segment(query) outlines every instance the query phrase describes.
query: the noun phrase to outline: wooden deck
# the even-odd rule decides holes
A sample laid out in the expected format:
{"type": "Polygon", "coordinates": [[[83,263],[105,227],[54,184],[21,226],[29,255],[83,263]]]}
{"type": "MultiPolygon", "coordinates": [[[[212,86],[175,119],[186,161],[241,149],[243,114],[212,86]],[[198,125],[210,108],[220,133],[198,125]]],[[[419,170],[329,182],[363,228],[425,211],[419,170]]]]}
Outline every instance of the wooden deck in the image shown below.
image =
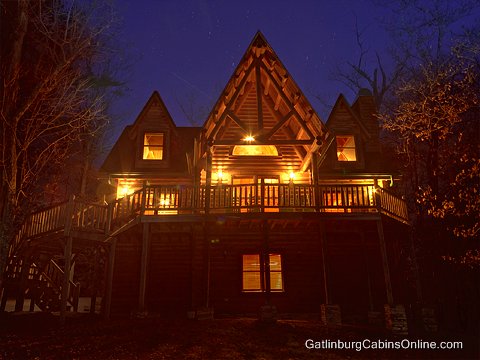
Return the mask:
{"type": "Polygon", "coordinates": [[[261,184],[253,185],[224,185],[207,187],[181,186],[146,186],[139,190],[107,205],[88,203],[82,201],[72,200],[29,215],[17,235],[10,249],[10,255],[14,254],[19,248],[24,240],[37,238],[49,233],[62,233],[65,237],[72,233],[81,233],[96,234],[98,239],[106,240],[126,226],[147,217],[168,218],[174,221],[173,217],[183,215],[205,216],[211,214],[282,213],[303,212],[316,213],[320,216],[331,213],[346,214],[353,216],[367,213],[374,214],[384,214],[401,222],[408,223],[408,213],[405,201],[385,189],[368,185],[339,185],[261,184]]]}

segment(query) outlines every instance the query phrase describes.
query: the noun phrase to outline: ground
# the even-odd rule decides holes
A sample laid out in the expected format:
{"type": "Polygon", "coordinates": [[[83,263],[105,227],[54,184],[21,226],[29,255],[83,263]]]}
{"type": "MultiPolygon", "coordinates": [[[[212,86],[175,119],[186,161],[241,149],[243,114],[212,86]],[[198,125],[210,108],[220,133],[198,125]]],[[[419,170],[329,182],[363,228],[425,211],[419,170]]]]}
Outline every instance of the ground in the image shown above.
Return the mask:
{"type": "Polygon", "coordinates": [[[164,319],[153,317],[138,319],[114,319],[109,321],[83,314],[68,317],[64,326],[60,326],[58,316],[42,313],[0,313],[0,360],[22,359],[142,359],[323,359],[445,359],[478,359],[479,341],[475,336],[441,334],[409,337],[410,340],[449,341],[460,340],[464,342],[464,350],[361,350],[310,350],[305,347],[306,339],[323,340],[361,341],[365,339],[402,340],[404,337],[396,337],[380,330],[357,326],[327,327],[314,320],[282,320],[274,324],[263,324],[254,319],[221,319],[198,321],[192,320],[164,319]]]}

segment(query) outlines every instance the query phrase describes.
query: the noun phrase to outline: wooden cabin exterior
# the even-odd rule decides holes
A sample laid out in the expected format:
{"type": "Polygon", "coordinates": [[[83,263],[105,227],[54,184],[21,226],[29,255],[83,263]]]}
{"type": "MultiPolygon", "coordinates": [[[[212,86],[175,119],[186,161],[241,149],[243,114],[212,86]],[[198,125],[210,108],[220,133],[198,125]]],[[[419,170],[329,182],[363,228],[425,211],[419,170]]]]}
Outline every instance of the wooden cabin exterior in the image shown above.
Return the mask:
{"type": "MultiPolygon", "coordinates": [[[[217,314],[257,314],[260,309],[286,314],[320,314],[322,305],[338,304],[345,319],[366,319],[368,311],[380,311],[384,305],[404,300],[394,268],[401,262],[396,246],[408,236],[408,216],[405,202],[391,190],[397,180],[394,174],[384,170],[373,98],[368,92],[362,91],[352,106],[340,95],[325,125],[263,36],[257,33],[202,127],[176,127],[158,92],[154,92],[133,124],[126,127],[101,167],[112,190],[104,195],[109,205],[98,205],[95,211],[86,205],[73,215],[73,222],[58,218],[58,225],[69,223],[62,234],[74,243],[93,227],[98,230],[98,239],[108,254],[104,310],[106,314],[158,313],[164,315],[193,313],[211,309],[217,314]]],[[[65,257],[72,256],[72,246],[66,240],[65,257]]],[[[24,234],[19,236],[11,254],[20,248],[24,234]]],[[[64,279],[63,301],[69,287],[64,279]]]]}

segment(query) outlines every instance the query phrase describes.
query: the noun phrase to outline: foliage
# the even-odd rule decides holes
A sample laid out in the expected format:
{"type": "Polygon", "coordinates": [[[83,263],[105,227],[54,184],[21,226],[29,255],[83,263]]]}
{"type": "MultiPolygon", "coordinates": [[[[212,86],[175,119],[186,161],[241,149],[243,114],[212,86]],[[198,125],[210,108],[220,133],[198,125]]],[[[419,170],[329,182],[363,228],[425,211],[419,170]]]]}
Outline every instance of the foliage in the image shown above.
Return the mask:
{"type": "Polygon", "coordinates": [[[396,90],[397,105],[393,108],[391,113],[386,113],[381,116],[385,129],[398,135],[402,145],[401,150],[416,198],[418,205],[423,207],[425,213],[443,221],[444,225],[457,237],[474,238],[480,229],[480,195],[478,191],[478,182],[480,178],[480,165],[478,140],[478,107],[480,103],[478,65],[453,53],[449,58],[419,66],[418,71],[410,78],[405,80],[396,90]]]}

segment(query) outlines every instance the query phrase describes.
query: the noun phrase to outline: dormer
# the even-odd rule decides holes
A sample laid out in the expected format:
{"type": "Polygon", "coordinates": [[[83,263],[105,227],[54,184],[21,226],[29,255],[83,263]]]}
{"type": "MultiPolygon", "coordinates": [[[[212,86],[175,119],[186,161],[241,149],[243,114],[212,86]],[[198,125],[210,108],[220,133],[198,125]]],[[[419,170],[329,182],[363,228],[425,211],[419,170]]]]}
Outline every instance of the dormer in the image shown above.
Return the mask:
{"type": "Polygon", "coordinates": [[[333,108],[327,121],[326,125],[330,133],[330,145],[328,149],[322,166],[325,170],[347,172],[356,172],[365,170],[365,144],[369,141],[370,135],[356,114],[352,109],[343,95],[340,95],[337,100],[333,108]]]}
{"type": "Polygon", "coordinates": [[[158,92],[156,90],[150,98],[134,123],[129,135],[136,145],[135,154],[135,167],[137,170],[153,168],[168,168],[170,165],[172,148],[175,144],[176,132],[176,127],[158,92]]]}
{"type": "Polygon", "coordinates": [[[101,168],[113,189],[109,199],[122,197],[142,187],[145,182],[152,184],[192,184],[194,177],[193,163],[194,139],[198,137],[201,129],[197,127],[176,127],[159,94],[155,91],[148,100],[133,124],[126,127],[105,160],[101,168]]]}

